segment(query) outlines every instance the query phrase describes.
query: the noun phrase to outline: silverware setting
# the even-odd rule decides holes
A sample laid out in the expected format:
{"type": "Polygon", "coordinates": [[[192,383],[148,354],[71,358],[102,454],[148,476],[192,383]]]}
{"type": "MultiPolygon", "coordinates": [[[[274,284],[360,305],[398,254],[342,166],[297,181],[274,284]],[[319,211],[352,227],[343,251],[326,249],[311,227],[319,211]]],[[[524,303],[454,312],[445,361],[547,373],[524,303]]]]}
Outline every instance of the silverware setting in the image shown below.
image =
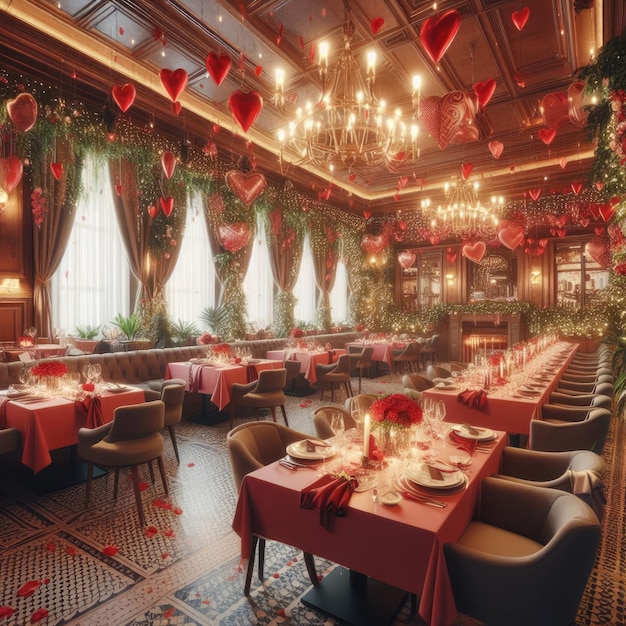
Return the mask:
{"type": "Polygon", "coordinates": [[[314,469],[312,466],[299,463],[285,457],[279,460],[279,464],[289,469],[295,470],[302,469],[314,469]]]}
{"type": "Polygon", "coordinates": [[[406,499],[412,500],[420,503],[438,508],[445,508],[448,503],[441,501],[424,496],[412,493],[407,491],[400,486],[400,492],[402,496],[406,499]]]}

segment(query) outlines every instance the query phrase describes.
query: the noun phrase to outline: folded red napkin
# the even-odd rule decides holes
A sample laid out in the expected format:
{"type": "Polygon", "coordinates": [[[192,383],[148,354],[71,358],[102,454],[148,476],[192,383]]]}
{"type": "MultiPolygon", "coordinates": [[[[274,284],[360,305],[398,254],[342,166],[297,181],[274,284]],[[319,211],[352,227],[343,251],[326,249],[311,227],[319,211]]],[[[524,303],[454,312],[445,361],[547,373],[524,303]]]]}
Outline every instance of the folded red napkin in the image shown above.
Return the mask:
{"type": "Polygon", "coordinates": [[[75,408],[77,412],[86,418],[86,428],[95,428],[104,424],[104,420],[101,405],[100,398],[97,396],[87,396],[83,401],[77,400],[75,402],[75,408]]]}
{"type": "Polygon", "coordinates": [[[300,499],[300,508],[320,511],[320,524],[330,531],[333,516],[342,517],[346,515],[346,508],[351,496],[358,484],[357,478],[350,476],[335,476],[328,474],[323,476],[310,485],[302,489],[300,499]]]}
{"type": "Polygon", "coordinates": [[[457,444],[464,449],[473,454],[477,443],[477,439],[468,439],[462,436],[453,430],[451,430],[449,434],[450,440],[457,444]]]}

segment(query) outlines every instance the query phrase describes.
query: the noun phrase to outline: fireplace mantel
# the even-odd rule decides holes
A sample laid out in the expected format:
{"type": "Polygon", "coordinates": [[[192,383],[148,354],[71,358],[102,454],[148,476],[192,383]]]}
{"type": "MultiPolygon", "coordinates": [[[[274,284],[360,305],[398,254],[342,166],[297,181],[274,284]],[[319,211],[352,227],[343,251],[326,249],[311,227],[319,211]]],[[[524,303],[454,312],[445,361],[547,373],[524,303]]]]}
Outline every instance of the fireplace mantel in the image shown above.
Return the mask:
{"type": "Polygon", "coordinates": [[[483,338],[496,337],[506,338],[506,346],[510,347],[521,340],[521,316],[517,314],[479,314],[467,313],[461,314],[451,313],[449,320],[449,359],[454,360],[463,360],[463,338],[472,335],[483,338]]]}

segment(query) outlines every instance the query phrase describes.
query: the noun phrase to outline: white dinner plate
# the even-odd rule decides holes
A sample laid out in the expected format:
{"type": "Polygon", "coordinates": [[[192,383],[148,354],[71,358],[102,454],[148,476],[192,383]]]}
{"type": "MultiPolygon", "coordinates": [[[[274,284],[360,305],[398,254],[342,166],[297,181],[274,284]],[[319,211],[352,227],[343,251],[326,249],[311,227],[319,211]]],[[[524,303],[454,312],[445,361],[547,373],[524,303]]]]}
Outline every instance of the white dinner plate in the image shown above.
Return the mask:
{"type": "Polygon", "coordinates": [[[118,386],[111,384],[112,385],[107,385],[106,390],[110,393],[119,393],[123,392],[128,391],[129,388],[125,386],[118,386]]]}
{"type": "Polygon", "coordinates": [[[458,390],[459,388],[460,387],[456,384],[448,384],[440,382],[435,385],[436,390],[437,389],[444,390],[458,390]]]}
{"type": "Polygon", "coordinates": [[[535,397],[541,395],[542,392],[536,389],[534,389],[526,387],[522,387],[518,389],[518,393],[521,395],[531,397],[535,397]]]}
{"type": "Polygon", "coordinates": [[[463,472],[459,470],[448,472],[441,471],[441,480],[435,479],[431,477],[427,463],[422,462],[409,465],[405,470],[405,477],[409,480],[417,485],[433,489],[451,489],[457,487],[462,484],[465,478],[463,472]]]}
{"type": "Polygon", "coordinates": [[[468,440],[485,441],[489,441],[494,439],[495,435],[494,431],[488,428],[478,427],[477,426],[471,427],[479,434],[472,434],[464,424],[457,424],[452,427],[452,431],[458,436],[468,440]]]}
{"type": "Polygon", "coordinates": [[[326,447],[317,447],[314,452],[307,450],[307,440],[303,440],[291,444],[286,448],[286,452],[292,457],[305,460],[322,460],[333,457],[337,451],[335,447],[330,445],[326,447]]]}

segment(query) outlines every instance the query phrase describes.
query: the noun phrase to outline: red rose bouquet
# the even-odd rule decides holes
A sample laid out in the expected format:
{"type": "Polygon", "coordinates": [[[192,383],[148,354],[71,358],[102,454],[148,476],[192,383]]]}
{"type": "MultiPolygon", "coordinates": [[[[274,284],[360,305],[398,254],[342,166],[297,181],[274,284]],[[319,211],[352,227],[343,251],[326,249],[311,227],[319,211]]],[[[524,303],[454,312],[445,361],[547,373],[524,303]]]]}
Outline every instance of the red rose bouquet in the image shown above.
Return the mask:
{"type": "Polygon", "coordinates": [[[200,345],[208,345],[212,343],[213,339],[212,335],[207,332],[205,332],[197,339],[197,343],[200,345]]]}
{"type": "Polygon", "coordinates": [[[291,337],[298,339],[303,337],[303,333],[302,329],[298,328],[293,328],[291,332],[291,337]]]}
{"type": "Polygon", "coordinates": [[[214,354],[219,355],[221,355],[230,356],[231,350],[230,346],[226,343],[221,343],[212,347],[211,350],[214,354]]]}
{"type": "Polygon", "coordinates": [[[62,377],[68,373],[68,369],[65,363],[54,360],[50,360],[48,361],[42,361],[32,368],[31,374],[35,376],[44,377],[52,376],[53,377],[62,377]]]}
{"type": "Polygon", "coordinates": [[[390,428],[394,427],[407,428],[422,421],[423,415],[422,410],[418,403],[402,394],[392,394],[374,401],[370,406],[369,411],[372,421],[372,426],[390,428]]]}

